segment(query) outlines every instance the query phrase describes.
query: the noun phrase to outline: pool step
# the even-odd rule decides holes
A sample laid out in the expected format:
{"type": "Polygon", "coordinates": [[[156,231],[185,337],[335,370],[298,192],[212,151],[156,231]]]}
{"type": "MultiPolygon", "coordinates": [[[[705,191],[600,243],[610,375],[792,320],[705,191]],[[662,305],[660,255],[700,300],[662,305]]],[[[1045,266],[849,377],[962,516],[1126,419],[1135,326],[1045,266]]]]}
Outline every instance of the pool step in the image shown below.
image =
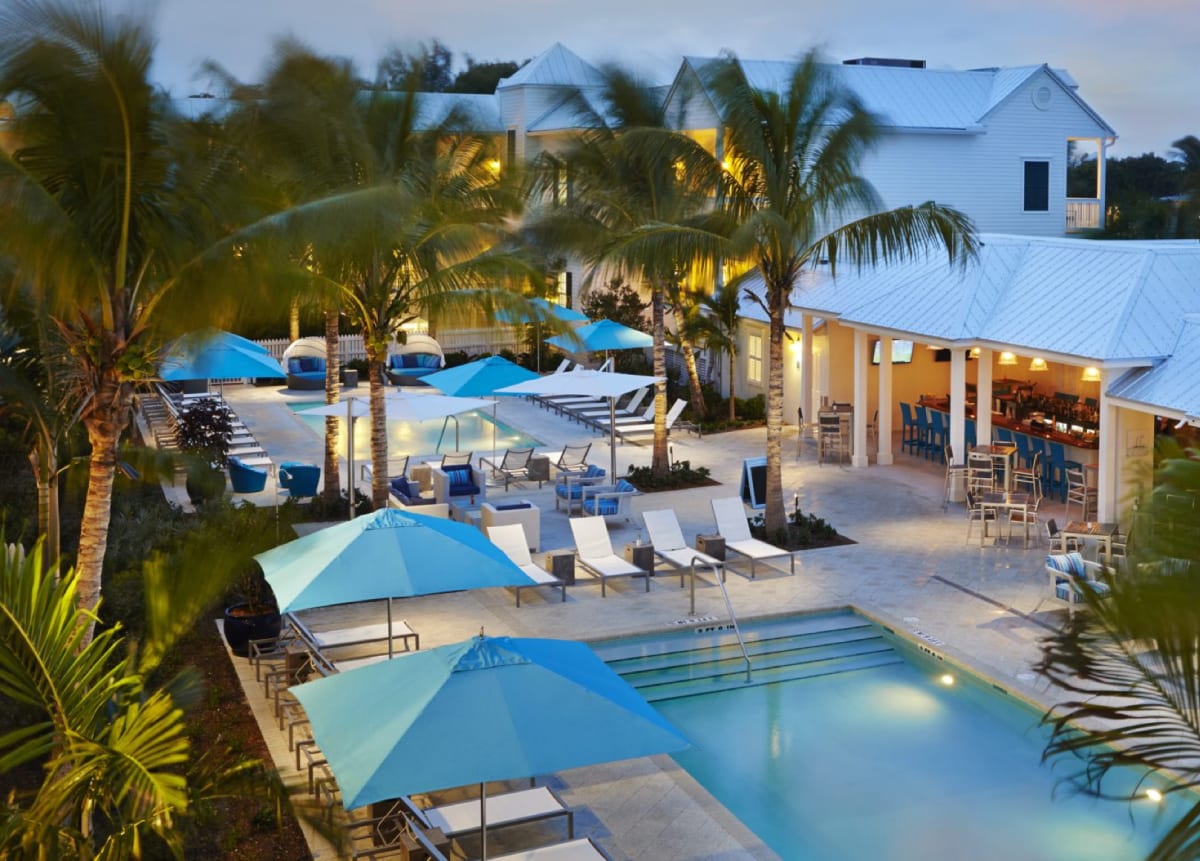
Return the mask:
{"type": "MultiPolygon", "coordinates": [[[[900,663],[902,659],[880,629],[853,613],[832,614],[807,625],[755,625],[743,633],[752,668],[750,684],[755,685],[819,677],[900,663]]],[[[747,685],[743,654],[732,631],[704,631],[698,642],[694,636],[677,636],[632,644],[623,642],[614,648],[594,647],[604,660],[650,702],[737,689],[747,685]]]]}

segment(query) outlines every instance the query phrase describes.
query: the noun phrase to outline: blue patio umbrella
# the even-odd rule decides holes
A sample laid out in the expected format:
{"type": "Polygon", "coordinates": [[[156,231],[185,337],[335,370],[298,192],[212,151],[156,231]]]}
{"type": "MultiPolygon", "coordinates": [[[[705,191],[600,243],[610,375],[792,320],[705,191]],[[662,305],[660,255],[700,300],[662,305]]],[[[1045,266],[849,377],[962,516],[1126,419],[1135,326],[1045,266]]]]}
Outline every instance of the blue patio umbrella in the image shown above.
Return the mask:
{"type": "Polygon", "coordinates": [[[285,378],[280,363],[270,355],[266,348],[235,334],[217,330],[189,334],[173,341],[167,348],[160,364],[160,375],[163,380],[170,381],[201,379],[249,377],[285,378]]]}
{"type": "MultiPolygon", "coordinates": [[[[495,394],[498,389],[536,379],[539,375],[500,356],[493,355],[476,361],[432,373],[423,378],[424,382],[450,395],[465,397],[476,397],[495,394]]],[[[493,461],[496,455],[496,401],[493,401],[493,461]]]]}
{"type": "MultiPolygon", "coordinates": [[[[309,719],[314,737],[337,780],[346,810],[406,794],[480,783],[482,812],[486,810],[483,784],[489,781],[547,774],[571,768],[681,750],[690,743],[583,643],[562,640],[488,637],[482,634],[469,640],[400,656],[394,660],[359,668],[291,688],[309,719]]],[[[483,855],[486,859],[486,823],[483,819],[483,855]]]]}
{"type": "Polygon", "coordinates": [[[391,600],[396,598],[480,588],[527,585],[533,582],[479,530],[467,524],[393,509],[382,509],[309,534],[255,556],[282,612],[364,601],[388,599],[389,651],[391,655],[391,600]]]}
{"type": "Polygon", "coordinates": [[[607,352],[619,350],[649,347],[653,345],[653,338],[647,334],[614,321],[605,319],[579,327],[571,335],[560,335],[547,339],[546,343],[571,351],[577,350],[579,341],[588,352],[607,352]]]}
{"type": "Polygon", "coordinates": [[[540,373],[542,323],[552,319],[566,323],[587,322],[589,318],[582,313],[563,305],[540,298],[530,300],[531,311],[527,313],[513,312],[502,309],[496,313],[497,321],[511,325],[524,323],[533,324],[535,329],[537,369],[540,373]]]}

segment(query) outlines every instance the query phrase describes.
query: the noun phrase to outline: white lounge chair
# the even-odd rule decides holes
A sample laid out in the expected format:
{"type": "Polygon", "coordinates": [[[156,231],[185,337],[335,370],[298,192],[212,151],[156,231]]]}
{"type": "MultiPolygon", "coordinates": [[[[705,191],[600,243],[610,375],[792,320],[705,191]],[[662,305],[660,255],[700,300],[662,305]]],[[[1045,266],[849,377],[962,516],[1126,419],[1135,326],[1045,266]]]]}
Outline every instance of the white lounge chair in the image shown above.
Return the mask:
{"type": "Polygon", "coordinates": [[[609,578],[643,576],[646,581],[646,591],[649,592],[649,578],[646,571],[626,561],[614,553],[603,515],[573,518],[569,521],[576,545],[579,564],[587,571],[599,578],[602,586],[602,597],[606,597],[606,583],[609,578]]]}
{"type": "Polygon", "coordinates": [[[683,536],[675,511],[671,509],[646,511],[641,514],[656,556],[679,570],[681,588],[684,584],[685,572],[697,566],[709,567],[724,582],[724,562],[708,554],[688,546],[683,536]]]}
{"type": "Polygon", "coordinates": [[[608,857],[588,838],[581,838],[566,842],[548,845],[499,856],[493,856],[491,861],[608,861],[608,857]]]}
{"type": "MultiPolygon", "coordinates": [[[[616,407],[614,411],[616,417],[621,418],[640,416],[643,410],[642,403],[649,392],[649,387],[642,387],[635,391],[627,402],[622,406],[616,407]]],[[[572,417],[589,424],[594,420],[607,420],[609,416],[609,409],[607,403],[597,406],[582,408],[571,408],[567,410],[572,417]]]]}
{"type": "MultiPolygon", "coordinates": [[[[652,435],[654,431],[654,421],[628,425],[617,424],[616,434],[624,441],[640,436],[652,435]]],[[[666,415],[666,430],[670,430],[688,403],[683,399],[677,399],[666,415]]]]}
{"type": "MultiPolygon", "coordinates": [[[[653,400],[640,414],[632,416],[616,415],[616,425],[619,430],[623,426],[638,425],[653,421],[655,410],[653,400]]],[[[588,423],[602,431],[609,431],[610,424],[607,412],[601,416],[590,419],[588,423]]]]}
{"type": "Polygon", "coordinates": [[[725,538],[727,551],[737,553],[749,559],[751,564],[751,580],[756,576],[755,566],[757,561],[788,556],[792,575],[795,575],[795,557],[793,553],[752,537],[745,514],[742,500],[736,496],[710,500],[715,519],[718,533],[725,538]]]}
{"type": "MultiPolygon", "coordinates": [[[[548,787],[540,786],[524,790],[488,796],[486,800],[486,820],[489,831],[496,828],[545,820],[561,816],[566,818],[569,838],[574,836],[574,813],[548,787]]],[[[425,828],[438,828],[448,839],[480,831],[480,803],[477,798],[423,809],[405,796],[399,800],[425,828]]]]}
{"type": "MultiPolygon", "coordinates": [[[[565,583],[533,562],[524,529],[519,523],[500,525],[491,525],[486,527],[487,534],[492,543],[502,550],[517,567],[535,582],[531,585],[558,587],[561,591],[561,600],[565,602],[565,583]]],[[[521,589],[526,587],[516,586],[516,606],[520,607],[521,589]]]]}

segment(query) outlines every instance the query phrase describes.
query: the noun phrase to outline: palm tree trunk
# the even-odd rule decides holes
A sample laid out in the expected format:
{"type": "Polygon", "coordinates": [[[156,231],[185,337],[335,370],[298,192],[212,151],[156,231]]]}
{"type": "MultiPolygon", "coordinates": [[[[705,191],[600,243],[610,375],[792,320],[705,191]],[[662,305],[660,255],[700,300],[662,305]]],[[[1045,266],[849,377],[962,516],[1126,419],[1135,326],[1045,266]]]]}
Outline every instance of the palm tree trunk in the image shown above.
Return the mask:
{"type": "MultiPolygon", "coordinates": [[[[325,309],[326,370],[325,385],[325,402],[330,405],[339,403],[341,389],[340,382],[339,321],[337,309],[325,309]]],[[[328,416],[325,421],[324,460],[324,500],[331,506],[337,504],[341,497],[338,433],[339,417],[328,416]]],[[[354,476],[348,476],[348,485],[352,492],[354,485],[354,476]]],[[[349,437],[349,426],[346,431],[349,437]]],[[[351,438],[349,444],[354,445],[351,438]]]]}
{"type": "Polygon", "coordinates": [[[653,351],[653,375],[665,380],[655,385],[655,412],[651,472],[657,477],[665,477],[669,470],[666,418],[667,407],[664,316],[665,317],[664,289],[661,283],[652,282],[651,293],[653,351]]]}
{"type": "Polygon", "coordinates": [[[294,342],[300,338],[300,323],[299,306],[298,301],[294,300],[290,303],[289,312],[289,339],[294,342]]]}
{"type": "Polygon", "coordinates": [[[781,468],[781,448],[784,386],[783,375],[784,315],[790,284],[780,285],[769,285],[769,317],[768,382],[766,416],[767,427],[766,450],[767,463],[766,482],[766,505],[764,523],[768,537],[786,529],[786,516],[783,504],[781,468]]]}
{"type": "Polygon", "coordinates": [[[44,565],[47,570],[58,563],[61,552],[61,536],[58,497],[58,465],[52,446],[43,442],[28,455],[33,471],[37,492],[37,513],[39,534],[44,535],[44,565]]]}
{"type": "MultiPolygon", "coordinates": [[[[82,518],[79,548],[76,566],[78,585],[78,605],[83,610],[93,612],[100,600],[103,564],[106,551],[119,438],[130,418],[131,387],[110,379],[102,378],[94,397],[94,408],[84,420],[92,450],[89,460],[89,479],[82,518]]],[[[92,628],[90,624],[83,637],[83,643],[91,641],[92,628]]]]}
{"type": "Polygon", "coordinates": [[[384,377],[385,355],[368,346],[368,354],[370,389],[370,403],[372,478],[371,494],[374,509],[386,508],[389,492],[389,480],[387,468],[388,451],[387,446],[386,417],[384,377]]]}
{"type": "Polygon", "coordinates": [[[705,415],[705,407],[702,388],[697,369],[695,342],[683,334],[683,328],[680,323],[678,310],[674,308],[673,312],[676,326],[676,330],[679,334],[680,348],[684,356],[686,371],[688,376],[689,394],[693,414],[697,422],[701,421],[705,415]]]}
{"type": "Polygon", "coordinates": [[[736,366],[735,368],[736,355],[731,349],[727,354],[729,359],[728,363],[729,369],[729,420],[732,425],[736,420],[735,376],[736,366]]]}

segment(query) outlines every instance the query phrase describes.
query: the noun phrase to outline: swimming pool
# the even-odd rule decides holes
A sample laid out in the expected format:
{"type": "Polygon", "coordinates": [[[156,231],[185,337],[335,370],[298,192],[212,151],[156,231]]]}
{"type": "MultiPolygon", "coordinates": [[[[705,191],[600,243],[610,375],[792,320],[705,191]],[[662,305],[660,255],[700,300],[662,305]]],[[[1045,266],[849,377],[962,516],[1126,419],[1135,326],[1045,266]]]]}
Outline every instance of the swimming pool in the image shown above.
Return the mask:
{"type": "MultiPolygon", "coordinates": [[[[455,450],[455,424],[452,418],[445,427],[444,437],[442,418],[420,422],[387,421],[389,457],[408,455],[415,457],[439,454],[455,450]]],[[[459,425],[458,450],[489,454],[493,448],[493,422],[489,411],[477,410],[457,415],[459,425]]],[[[495,424],[495,449],[499,454],[510,448],[528,448],[541,446],[542,442],[497,420],[495,424]]],[[[355,459],[364,463],[370,460],[370,420],[365,418],[354,421],[354,447],[355,459]]],[[[319,435],[324,436],[324,416],[297,416],[319,435]]],[[[322,405],[322,401],[288,403],[294,412],[322,405]]],[[[345,419],[339,419],[339,434],[344,434],[345,419]]]]}
{"type": "MultiPolygon", "coordinates": [[[[925,654],[866,618],[850,611],[743,624],[758,679],[790,679],[749,686],[741,684],[743,664],[737,649],[717,651],[718,632],[696,630],[593,644],[593,648],[692,740],[694,748],[674,756],[682,767],[784,859],[888,859],[892,861],[1006,860],[1101,861],[1142,858],[1186,808],[1184,800],[1129,805],[1082,796],[1059,782],[1065,772],[1040,763],[1048,731],[1038,725],[1042,714],[1018,699],[925,654]],[[715,659],[729,672],[727,691],[696,693],[720,685],[704,679],[703,663],[715,659]]],[[[1112,774],[1111,791],[1133,787],[1135,773],[1112,774]]]]}

